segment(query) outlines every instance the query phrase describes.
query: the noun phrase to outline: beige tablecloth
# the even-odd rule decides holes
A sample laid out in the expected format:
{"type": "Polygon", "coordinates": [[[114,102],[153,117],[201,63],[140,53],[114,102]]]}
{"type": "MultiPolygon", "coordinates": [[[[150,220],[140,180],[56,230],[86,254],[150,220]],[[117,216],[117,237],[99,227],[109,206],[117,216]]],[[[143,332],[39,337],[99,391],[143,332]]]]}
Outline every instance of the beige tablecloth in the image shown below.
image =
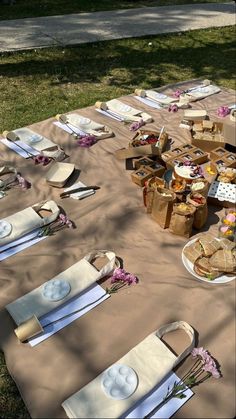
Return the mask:
{"type": "MultiPolygon", "coordinates": [[[[64,230],[1,263],[0,298],[0,345],[5,354],[8,368],[20,391],[32,417],[37,418],[65,418],[65,413],[61,406],[62,402],[119,359],[154,330],[163,324],[178,320],[185,320],[195,328],[199,338],[198,345],[207,348],[220,363],[223,376],[220,380],[212,379],[196,388],[194,397],[175,414],[175,418],[233,418],[235,413],[234,373],[235,369],[235,280],[222,286],[198,282],[186,271],[181,261],[181,251],[187,240],[161,229],[145,211],[142,201],[142,189],[131,182],[129,170],[125,170],[125,162],[114,159],[113,152],[121,147],[125,147],[133,135],[128,126],[97,113],[93,107],[77,111],[82,115],[111,126],[116,136],[100,141],[89,149],[79,148],[71,136],[54,125],[51,119],[32,125],[30,128],[61,145],[70,156],[69,160],[81,171],[79,179],[88,185],[97,184],[102,187],[94,195],[82,201],[70,199],[59,200],[61,190],[49,186],[43,178],[49,167],[35,166],[31,160],[25,160],[0,144],[1,159],[16,165],[25,177],[33,182],[29,191],[13,190],[1,202],[0,219],[42,200],[53,199],[64,209],[77,226],[75,230],[64,230]],[[35,348],[19,343],[13,331],[14,323],[4,307],[17,298],[30,291],[69,267],[93,249],[111,249],[123,260],[125,269],[137,275],[141,283],[118,293],[35,348]]],[[[120,99],[126,103],[149,113],[153,116],[155,122],[146,126],[160,129],[163,124],[176,145],[189,141],[189,132],[178,127],[183,115],[183,109],[176,113],[148,108],[130,96],[120,99]]],[[[208,109],[211,116],[215,116],[218,106],[234,103],[235,97],[234,91],[225,90],[220,93],[192,105],[193,109],[208,109]]],[[[205,230],[215,232],[223,210],[218,207],[210,207],[209,223],[205,230]]],[[[185,369],[189,360],[180,368],[185,369]]]]}

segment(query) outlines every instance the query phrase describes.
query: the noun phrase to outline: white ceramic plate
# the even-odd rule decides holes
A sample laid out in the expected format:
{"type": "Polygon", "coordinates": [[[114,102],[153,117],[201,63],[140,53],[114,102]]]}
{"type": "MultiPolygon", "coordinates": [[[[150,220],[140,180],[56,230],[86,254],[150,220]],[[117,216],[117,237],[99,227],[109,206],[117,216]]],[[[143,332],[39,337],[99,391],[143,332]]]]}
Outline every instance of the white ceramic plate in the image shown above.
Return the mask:
{"type": "Polygon", "coordinates": [[[0,220],[0,238],[3,238],[7,236],[11,233],[12,229],[12,225],[8,222],[4,220],[0,220]]]}
{"type": "Polygon", "coordinates": [[[120,112],[124,112],[124,113],[128,112],[132,109],[129,105],[123,104],[117,104],[117,111],[120,112]]]}
{"type": "Polygon", "coordinates": [[[28,142],[31,144],[37,143],[43,140],[44,137],[40,135],[36,134],[33,134],[28,138],[28,142]]]}
{"type": "Polygon", "coordinates": [[[90,123],[92,121],[88,118],[79,118],[78,120],[78,124],[81,125],[86,125],[90,123]]]}
{"type": "Polygon", "coordinates": [[[135,391],[137,387],[138,383],[138,378],[136,372],[131,368],[125,365],[119,364],[115,364],[103,373],[101,380],[101,385],[103,390],[107,396],[113,399],[120,400],[125,399],[131,396],[135,391]]]}
{"type": "Polygon", "coordinates": [[[184,249],[193,243],[198,239],[197,238],[190,240],[184,247],[182,253],[182,261],[185,267],[188,271],[191,274],[196,278],[201,281],[206,282],[209,284],[221,284],[229,282],[235,279],[235,276],[223,275],[220,276],[213,280],[209,280],[206,278],[200,276],[195,273],[192,262],[189,261],[183,253],[184,249]]]}
{"type": "Polygon", "coordinates": [[[69,282],[62,280],[56,279],[58,280],[52,280],[45,283],[42,290],[42,294],[44,298],[50,301],[58,301],[64,299],[69,293],[71,289],[69,282]]]}

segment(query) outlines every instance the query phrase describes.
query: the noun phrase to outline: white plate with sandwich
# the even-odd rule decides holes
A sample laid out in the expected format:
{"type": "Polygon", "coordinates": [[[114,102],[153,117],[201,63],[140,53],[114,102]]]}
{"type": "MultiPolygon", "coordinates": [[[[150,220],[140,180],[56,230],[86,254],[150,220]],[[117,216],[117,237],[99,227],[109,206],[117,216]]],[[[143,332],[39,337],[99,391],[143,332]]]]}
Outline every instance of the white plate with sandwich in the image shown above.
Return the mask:
{"type": "Polygon", "coordinates": [[[212,284],[221,284],[229,282],[235,279],[236,263],[236,255],[235,244],[226,239],[221,240],[212,236],[208,234],[203,234],[196,238],[189,241],[184,247],[182,253],[182,261],[187,271],[200,281],[206,282],[212,284]]]}

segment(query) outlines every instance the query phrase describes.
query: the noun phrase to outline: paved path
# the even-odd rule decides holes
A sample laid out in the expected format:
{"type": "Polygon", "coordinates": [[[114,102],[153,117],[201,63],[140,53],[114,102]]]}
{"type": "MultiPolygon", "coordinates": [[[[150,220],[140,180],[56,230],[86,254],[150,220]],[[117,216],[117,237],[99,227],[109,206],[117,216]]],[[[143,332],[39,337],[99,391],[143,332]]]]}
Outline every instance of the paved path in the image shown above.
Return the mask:
{"type": "Polygon", "coordinates": [[[68,15],[21,19],[5,21],[0,21],[0,51],[9,51],[29,49],[42,47],[71,45],[113,39],[117,39],[184,31],[203,28],[227,26],[235,24],[235,2],[225,3],[193,4],[178,6],[171,6],[144,8],[88,13],[72,14],[68,15]]]}

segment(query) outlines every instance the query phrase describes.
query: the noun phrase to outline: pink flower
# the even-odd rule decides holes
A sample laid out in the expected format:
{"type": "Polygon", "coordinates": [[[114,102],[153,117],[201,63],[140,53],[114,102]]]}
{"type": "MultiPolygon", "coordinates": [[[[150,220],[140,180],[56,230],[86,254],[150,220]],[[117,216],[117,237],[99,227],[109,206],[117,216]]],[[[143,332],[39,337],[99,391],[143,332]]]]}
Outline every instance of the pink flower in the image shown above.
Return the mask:
{"type": "Polygon", "coordinates": [[[88,148],[97,142],[97,140],[95,136],[91,135],[87,134],[89,135],[85,135],[80,138],[77,142],[77,144],[81,147],[88,148]]]}
{"type": "Polygon", "coordinates": [[[133,285],[138,283],[138,278],[134,275],[128,272],[121,268],[116,268],[114,271],[110,281],[112,285],[110,288],[106,288],[106,290],[109,294],[117,292],[120,288],[127,286],[133,285]]]}
{"type": "Polygon", "coordinates": [[[173,94],[173,97],[178,98],[179,98],[182,93],[184,92],[180,90],[176,90],[173,94]]]}
{"type": "Polygon", "coordinates": [[[202,362],[203,362],[202,370],[208,372],[215,378],[220,378],[221,375],[218,369],[214,360],[208,352],[207,350],[206,350],[202,347],[198,348],[194,348],[191,353],[194,358],[196,357],[200,357],[202,362]]]}
{"type": "Polygon", "coordinates": [[[130,131],[136,131],[141,127],[146,124],[145,123],[143,120],[144,119],[140,119],[140,121],[134,122],[130,125],[130,131]]]}
{"type": "Polygon", "coordinates": [[[225,117],[230,113],[230,109],[226,106],[220,106],[217,110],[217,115],[220,117],[225,117]]]}
{"type": "Polygon", "coordinates": [[[198,356],[200,356],[204,362],[208,357],[209,356],[207,351],[202,347],[199,348],[194,348],[191,353],[194,358],[198,356]]]}
{"type": "Polygon", "coordinates": [[[34,159],[35,164],[41,164],[42,162],[43,166],[45,166],[50,163],[51,159],[49,157],[45,156],[42,154],[35,156],[34,159]]]}
{"type": "Polygon", "coordinates": [[[69,227],[67,228],[71,228],[73,227],[73,223],[72,223],[67,216],[61,213],[59,214],[59,218],[62,223],[62,225],[66,225],[69,227]]]}
{"type": "Polygon", "coordinates": [[[171,104],[168,109],[169,112],[177,112],[178,110],[178,106],[175,104],[171,104]]]}
{"type": "Polygon", "coordinates": [[[19,174],[17,174],[17,179],[19,183],[19,185],[22,189],[26,189],[26,190],[30,188],[31,188],[31,183],[25,179],[19,174]]]}

